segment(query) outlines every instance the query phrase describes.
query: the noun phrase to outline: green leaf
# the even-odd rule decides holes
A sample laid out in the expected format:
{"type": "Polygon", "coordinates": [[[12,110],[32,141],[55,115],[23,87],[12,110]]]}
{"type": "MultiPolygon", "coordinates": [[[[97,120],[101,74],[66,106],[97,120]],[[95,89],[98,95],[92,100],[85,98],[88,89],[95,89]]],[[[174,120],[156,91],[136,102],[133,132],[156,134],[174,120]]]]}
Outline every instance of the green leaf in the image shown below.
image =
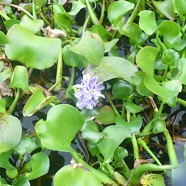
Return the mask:
{"type": "Polygon", "coordinates": [[[122,160],[129,155],[127,149],[123,147],[120,147],[120,146],[115,150],[114,157],[114,158],[116,161],[121,160],[122,160]]]}
{"type": "Polygon", "coordinates": [[[34,0],[34,1],[36,4],[37,5],[41,8],[42,7],[47,3],[47,0],[34,0]]]}
{"type": "Polygon", "coordinates": [[[131,95],[133,91],[133,87],[129,84],[126,82],[122,80],[119,80],[115,82],[112,89],[112,95],[113,95],[112,99],[128,99],[130,95],[131,95]]]}
{"type": "Polygon", "coordinates": [[[172,1],[173,0],[165,0],[163,1],[157,1],[159,2],[155,1],[152,1],[157,10],[159,10],[163,15],[169,19],[174,20],[176,18],[176,14],[174,12],[172,1]]]}
{"type": "Polygon", "coordinates": [[[96,66],[100,64],[100,60],[101,60],[105,52],[104,44],[102,40],[99,36],[99,35],[86,31],[83,35],[79,43],[78,43],[70,48],[71,51],[83,56],[84,57],[91,63],[96,66]]]}
{"type": "Polygon", "coordinates": [[[0,32],[0,45],[4,45],[8,43],[8,40],[5,34],[1,31],[0,32]]]}
{"type": "Polygon", "coordinates": [[[13,73],[12,77],[11,78],[10,87],[13,88],[20,88],[24,91],[25,91],[29,89],[28,84],[28,76],[26,67],[17,65],[14,70],[13,73]]]}
{"type": "Polygon", "coordinates": [[[136,84],[136,90],[140,95],[145,96],[152,96],[153,93],[149,90],[148,90],[144,84],[144,81],[145,73],[141,71],[137,72],[132,76],[132,82],[135,86],[136,84]]]}
{"type": "Polygon", "coordinates": [[[146,73],[153,75],[154,73],[154,65],[156,57],[159,51],[159,49],[151,46],[147,46],[143,48],[137,53],[136,58],[136,62],[139,67],[146,73]],[[148,55],[148,59],[147,57],[148,55]]]}
{"type": "Polygon", "coordinates": [[[46,121],[42,120],[38,121],[35,128],[38,135],[41,141],[42,145],[49,149],[70,152],[74,152],[70,145],[71,141],[75,138],[75,136],[80,129],[81,129],[84,123],[84,119],[80,112],[77,109],[70,105],[64,104],[60,104],[51,108],[48,113],[46,121]]]}
{"type": "Polygon", "coordinates": [[[137,71],[137,67],[127,60],[119,57],[103,57],[100,62],[100,65],[96,67],[92,66],[94,65],[89,65],[85,71],[91,75],[92,77],[94,76],[98,77],[99,81],[102,82],[112,79],[117,78],[121,78],[127,81],[127,82],[131,82],[131,78],[136,71],[137,71]],[[123,70],[126,69],[128,70],[123,70]]]}
{"type": "Polygon", "coordinates": [[[104,42],[105,52],[107,52],[111,51],[112,48],[116,46],[116,43],[120,40],[118,39],[114,39],[108,42],[104,42]]]}
{"type": "Polygon", "coordinates": [[[148,10],[142,10],[144,11],[140,11],[139,16],[140,17],[139,22],[139,26],[147,35],[151,35],[156,31],[157,27],[155,15],[156,14],[152,11],[148,10]]]}
{"type": "Polygon", "coordinates": [[[106,105],[104,106],[100,109],[98,114],[95,118],[95,121],[99,124],[111,124],[115,122],[116,115],[112,108],[110,106],[106,106],[106,105]]]}
{"type": "Polygon", "coordinates": [[[66,30],[67,32],[71,31],[71,26],[73,22],[73,19],[72,18],[68,13],[64,12],[62,13],[58,13],[54,15],[54,19],[55,21],[58,25],[59,26],[66,30]]]}
{"type": "Polygon", "coordinates": [[[86,67],[88,64],[88,60],[84,57],[83,56],[73,52],[73,51],[70,50],[70,46],[68,45],[66,45],[63,49],[63,55],[64,63],[69,66],[76,67],[86,67]]]}
{"type": "Polygon", "coordinates": [[[186,85],[186,58],[181,58],[179,61],[180,68],[181,72],[177,79],[183,84],[186,85]]]}
{"type": "Polygon", "coordinates": [[[4,64],[4,62],[0,61],[0,83],[6,80],[11,77],[12,73],[10,68],[8,66],[7,68],[4,64]],[[5,68],[3,67],[5,66],[5,68]],[[3,68],[3,72],[2,70],[3,68]]]}
{"type": "Polygon", "coordinates": [[[179,53],[172,49],[168,49],[164,51],[162,55],[162,62],[165,64],[171,65],[172,66],[178,61],[180,56],[179,57],[179,53]]]}
{"type": "Polygon", "coordinates": [[[159,120],[156,120],[152,122],[152,126],[153,128],[152,133],[155,134],[161,133],[167,131],[166,126],[166,124],[164,120],[157,119],[159,120]]]}
{"type": "Polygon", "coordinates": [[[85,186],[88,184],[86,183],[91,183],[91,186],[102,186],[102,183],[100,181],[94,174],[87,170],[80,167],[73,168],[72,165],[68,165],[63,167],[55,174],[54,179],[54,186],[61,186],[61,183],[63,183],[63,186],[74,186],[74,183],[77,186],[85,186]]]}
{"type": "Polygon", "coordinates": [[[89,142],[96,143],[104,136],[100,131],[99,133],[98,126],[95,122],[90,120],[91,121],[86,121],[83,126],[81,130],[83,139],[84,139],[89,142]]]}
{"type": "Polygon", "coordinates": [[[9,161],[9,160],[11,157],[12,152],[10,151],[6,152],[5,152],[1,154],[0,155],[0,167],[5,169],[14,170],[15,168],[9,161]]]}
{"type": "Polygon", "coordinates": [[[2,114],[0,112],[0,129],[1,127],[0,134],[1,138],[0,139],[0,154],[4,152],[8,151],[16,147],[20,141],[21,139],[22,131],[22,127],[20,121],[15,117],[10,115],[2,114]]]}
{"type": "MultiPolygon", "coordinates": [[[[162,85],[163,87],[171,91],[173,91],[177,92],[177,96],[179,93],[180,91],[181,93],[182,87],[182,86],[180,82],[178,81],[180,80],[171,80],[167,82],[163,82],[162,85]]],[[[170,97],[166,98],[168,97],[164,97],[158,98],[161,100],[165,103],[166,103],[171,107],[176,107],[177,103],[177,98],[175,95],[174,97],[170,97]]]]}
{"type": "Polygon", "coordinates": [[[126,109],[131,113],[137,113],[143,110],[144,108],[138,105],[137,105],[131,101],[127,101],[125,104],[126,109]]]}
{"type": "Polygon", "coordinates": [[[40,88],[37,88],[37,89],[27,101],[24,107],[23,108],[23,116],[30,116],[37,112],[38,111],[42,109],[55,100],[57,98],[54,96],[45,96],[43,92],[40,88]]]}
{"type": "Polygon", "coordinates": [[[179,14],[184,15],[186,14],[186,11],[185,0],[172,0],[172,1],[174,8],[175,12],[179,14]]]}
{"type": "Polygon", "coordinates": [[[0,113],[3,113],[3,115],[6,111],[6,107],[5,109],[6,105],[6,101],[4,99],[0,98],[0,113]]]}
{"type": "Polygon", "coordinates": [[[122,34],[130,38],[131,42],[132,42],[136,43],[134,44],[139,43],[139,40],[142,33],[141,29],[140,29],[138,24],[131,22],[132,23],[127,23],[122,25],[119,30],[121,34],[122,34]]]}
{"type": "Polygon", "coordinates": [[[173,21],[167,20],[165,21],[163,21],[158,27],[158,31],[160,35],[164,36],[165,39],[172,44],[175,42],[176,42],[177,38],[179,37],[180,31],[180,25],[173,21]]]}
{"type": "Polygon", "coordinates": [[[46,38],[38,36],[35,36],[34,34],[23,28],[19,25],[13,25],[9,30],[7,34],[7,39],[8,37],[9,42],[5,47],[5,52],[7,56],[10,60],[15,60],[20,62],[28,67],[30,67],[38,69],[43,69],[48,68],[55,64],[58,58],[61,46],[61,40],[56,38],[46,38]]]}
{"type": "Polygon", "coordinates": [[[123,16],[128,13],[128,12],[134,8],[134,4],[127,1],[121,0],[119,1],[117,1],[110,4],[108,8],[108,17],[109,21],[113,24],[116,29],[118,29],[120,26],[122,22],[121,21],[123,16]]]}
{"type": "Polygon", "coordinates": [[[116,123],[117,125],[121,125],[125,127],[129,130],[131,134],[139,133],[140,129],[142,126],[142,118],[139,114],[138,116],[129,122],[124,121],[123,118],[122,118],[119,116],[116,117],[116,123]]]}
{"type": "Polygon", "coordinates": [[[72,3],[72,7],[70,12],[67,13],[70,15],[75,15],[82,9],[86,7],[87,6],[80,1],[82,0],[77,0],[79,1],[73,1],[72,3]]]}
{"type": "Polygon", "coordinates": [[[30,167],[31,170],[30,171],[26,173],[26,178],[27,176],[28,180],[32,180],[40,177],[48,173],[50,164],[48,156],[43,152],[39,152],[35,154],[30,158],[30,161],[25,165],[26,166],[22,169],[29,170],[30,167]],[[28,166],[28,169],[27,168],[28,166]]]}
{"type": "Polygon", "coordinates": [[[35,149],[39,148],[39,147],[33,139],[29,137],[27,137],[23,135],[20,142],[16,148],[14,149],[18,154],[23,155],[26,153],[27,153],[31,154],[35,149]]]}
{"type": "Polygon", "coordinates": [[[43,27],[44,25],[44,21],[42,20],[38,20],[40,19],[34,20],[32,19],[26,15],[24,15],[21,20],[20,25],[21,26],[30,31],[31,32],[36,33],[40,31],[43,27]]]}
{"type": "Polygon", "coordinates": [[[112,34],[105,29],[102,25],[93,25],[90,29],[89,27],[89,31],[99,35],[102,39],[103,41],[107,41],[111,39],[112,38],[112,34]]]}
{"type": "Polygon", "coordinates": [[[156,185],[161,186],[165,186],[165,184],[164,177],[160,174],[147,174],[145,175],[141,178],[140,183],[144,186],[150,185],[154,186],[156,185]]]}
{"type": "Polygon", "coordinates": [[[106,127],[103,131],[104,136],[97,145],[99,150],[104,157],[104,163],[108,163],[112,161],[114,154],[115,151],[119,146],[125,139],[130,137],[131,136],[130,133],[126,127],[117,125],[114,125],[106,127]]]}
{"type": "Polygon", "coordinates": [[[178,92],[175,90],[173,91],[166,88],[162,86],[154,79],[152,75],[146,74],[144,79],[144,83],[147,88],[152,92],[157,95],[161,97],[172,97],[177,96],[178,92]]]}
{"type": "Polygon", "coordinates": [[[14,186],[30,186],[30,184],[28,180],[24,177],[19,177],[18,180],[17,179],[13,185],[14,186]]]}

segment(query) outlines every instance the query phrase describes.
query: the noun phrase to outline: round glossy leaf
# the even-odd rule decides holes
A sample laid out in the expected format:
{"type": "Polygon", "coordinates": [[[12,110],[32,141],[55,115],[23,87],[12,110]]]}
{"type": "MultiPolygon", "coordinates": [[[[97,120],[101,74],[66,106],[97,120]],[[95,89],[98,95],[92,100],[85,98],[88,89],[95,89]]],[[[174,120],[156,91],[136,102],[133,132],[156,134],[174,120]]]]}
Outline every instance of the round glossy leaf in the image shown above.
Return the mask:
{"type": "Polygon", "coordinates": [[[95,122],[90,120],[91,121],[86,121],[81,130],[83,139],[89,142],[91,142],[95,144],[96,143],[104,136],[100,131],[99,133],[98,126],[95,122]]]}
{"type": "Polygon", "coordinates": [[[112,79],[117,78],[122,78],[127,81],[130,82],[131,82],[131,78],[133,74],[137,71],[137,67],[127,60],[119,57],[103,57],[100,62],[100,65],[96,67],[92,65],[89,65],[85,71],[91,75],[92,77],[94,76],[98,77],[99,81],[102,82],[112,79]],[[126,71],[122,69],[127,69],[126,71]]]}
{"type": "Polygon", "coordinates": [[[109,21],[113,24],[115,28],[119,28],[120,26],[121,21],[123,16],[127,13],[134,8],[134,4],[127,1],[121,0],[119,1],[117,1],[110,4],[108,8],[108,17],[109,21]]]}
{"type": "Polygon", "coordinates": [[[4,152],[8,151],[16,147],[20,141],[21,139],[22,131],[22,127],[20,121],[15,117],[10,115],[2,114],[0,113],[0,147],[0,154],[4,152]]]}
{"type": "Polygon", "coordinates": [[[63,55],[64,63],[69,66],[76,67],[84,67],[88,65],[88,60],[87,60],[82,56],[70,50],[70,45],[69,47],[68,45],[64,47],[63,50],[63,55]]]}
{"type": "Polygon", "coordinates": [[[155,134],[167,131],[166,126],[166,124],[164,120],[156,120],[152,122],[153,132],[152,130],[153,134],[155,134]]]}
{"type": "Polygon", "coordinates": [[[26,29],[34,33],[36,33],[40,31],[43,27],[44,25],[44,21],[42,20],[34,20],[29,17],[26,15],[24,15],[21,20],[20,25],[26,29]]]}
{"type": "Polygon", "coordinates": [[[148,90],[144,84],[144,81],[145,73],[141,71],[140,72],[136,72],[134,75],[133,77],[132,75],[132,83],[136,86],[136,90],[140,95],[145,96],[152,96],[153,94],[152,92],[148,90]]]}
{"type": "Polygon", "coordinates": [[[0,167],[6,169],[12,170],[16,169],[9,161],[9,160],[11,157],[12,152],[10,151],[6,151],[8,152],[5,152],[1,154],[0,155],[0,167]]]}
{"type": "Polygon", "coordinates": [[[131,94],[132,94],[133,88],[130,84],[124,81],[120,80],[118,81],[116,81],[113,86],[112,91],[113,99],[128,99],[131,94]]]}
{"type": "Polygon", "coordinates": [[[170,90],[162,86],[154,79],[152,75],[150,75],[146,74],[145,76],[144,83],[147,88],[152,92],[157,95],[161,97],[172,97],[177,96],[178,92],[177,90],[170,90]]]}
{"type": "Polygon", "coordinates": [[[121,125],[125,127],[129,130],[131,134],[135,134],[140,132],[140,128],[142,127],[142,118],[139,114],[138,116],[129,122],[124,121],[123,118],[122,118],[119,116],[116,117],[116,125],[121,125]]]}
{"type": "Polygon", "coordinates": [[[19,25],[16,24],[10,28],[7,34],[7,39],[8,37],[9,42],[5,47],[5,53],[9,59],[18,61],[24,64],[28,67],[30,67],[38,69],[43,69],[48,68],[55,64],[58,58],[60,52],[61,46],[61,40],[56,38],[48,38],[37,36],[32,33],[26,29],[25,29],[19,25]]]}
{"type": "Polygon", "coordinates": [[[135,43],[139,43],[139,40],[142,33],[141,29],[140,29],[138,24],[131,22],[133,23],[127,23],[122,25],[124,26],[121,26],[119,30],[121,34],[122,34],[130,38],[131,41],[135,43]]]}
{"type": "Polygon", "coordinates": [[[104,41],[107,41],[111,39],[112,38],[112,34],[105,29],[102,25],[93,25],[90,29],[89,27],[89,31],[99,35],[104,41]]]}
{"type": "Polygon", "coordinates": [[[152,1],[153,3],[156,8],[157,9],[165,16],[169,19],[174,20],[176,18],[176,14],[174,12],[172,1],[173,0],[165,0],[163,1],[152,1]]]}
{"type": "Polygon", "coordinates": [[[184,15],[186,14],[186,11],[185,0],[172,0],[172,1],[174,8],[175,12],[179,14],[184,15]]]}
{"type": "Polygon", "coordinates": [[[180,57],[178,53],[179,52],[174,51],[176,50],[171,49],[167,49],[167,50],[163,52],[162,57],[162,61],[164,64],[173,65],[174,65],[177,60],[178,62],[179,57],[180,57]]]}
{"type": "Polygon", "coordinates": [[[35,149],[39,148],[39,147],[33,139],[29,137],[23,136],[22,137],[20,143],[19,142],[18,147],[17,145],[15,149],[14,149],[18,154],[23,155],[26,153],[27,153],[31,154],[35,149]]]}
{"type": "Polygon", "coordinates": [[[73,1],[72,3],[72,7],[70,12],[67,13],[70,15],[75,15],[82,9],[86,7],[87,6],[80,1],[82,0],[77,0],[79,1],[73,1]]]}
{"type": "Polygon", "coordinates": [[[30,160],[25,166],[23,169],[25,169],[30,170],[26,168],[28,167],[27,166],[31,169],[30,171],[26,173],[26,178],[27,176],[28,180],[32,180],[40,177],[48,173],[50,164],[48,156],[43,152],[41,152],[34,154],[30,159],[30,160]]]}
{"type": "Polygon", "coordinates": [[[129,155],[127,149],[123,147],[119,147],[115,150],[114,157],[114,158],[116,161],[121,160],[122,160],[129,155]]]}
{"type": "Polygon", "coordinates": [[[0,32],[0,45],[3,45],[8,43],[8,40],[5,34],[1,31],[0,32]]]}
{"type": "Polygon", "coordinates": [[[70,48],[71,52],[72,50],[73,52],[83,56],[84,57],[91,63],[96,66],[100,64],[100,61],[103,56],[105,52],[104,44],[102,40],[99,36],[99,35],[86,31],[83,35],[79,43],[78,43],[70,48]]]}
{"type": "Polygon", "coordinates": [[[153,75],[154,73],[154,65],[156,57],[159,51],[159,49],[151,46],[147,46],[143,48],[137,53],[136,58],[136,62],[139,67],[146,73],[153,75]]]}
{"type": "Polygon", "coordinates": [[[111,107],[109,106],[103,106],[99,111],[98,115],[95,117],[95,121],[99,124],[110,124],[115,123],[116,114],[115,113],[111,107]]]}
{"type": "Polygon", "coordinates": [[[12,77],[11,78],[10,87],[13,88],[20,88],[24,91],[25,91],[29,89],[28,84],[28,76],[26,67],[17,65],[14,70],[13,73],[12,77]]]}
{"type": "Polygon", "coordinates": [[[74,168],[70,165],[68,165],[63,167],[55,174],[54,179],[54,186],[62,186],[60,185],[67,186],[75,186],[73,185],[80,186],[87,186],[88,182],[89,184],[90,182],[91,186],[102,186],[102,184],[96,176],[92,173],[91,172],[80,167],[74,168]]]}
{"type": "Polygon", "coordinates": [[[71,30],[71,26],[73,22],[73,20],[71,16],[65,12],[61,13],[58,13],[54,15],[54,19],[57,24],[68,32],[71,30]]]}
{"type": "Polygon", "coordinates": [[[18,180],[17,179],[13,185],[14,186],[30,186],[30,184],[28,180],[24,177],[19,177],[18,180]]]}
{"type": "Polygon", "coordinates": [[[156,14],[152,11],[148,10],[142,10],[144,11],[140,11],[139,16],[140,17],[139,22],[139,26],[147,35],[151,35],[156,31],[157,27],[155,15],[156,14]]]}
{"type": "Polygon", "coordinates": [[[144,108],[136,104],[131,101],[127,101],[125,104],[126,109],[131,113],[136,113],[141,112],[144,108]]]}
{"type": "MultiPolygon", "coordinates": [[[[181,82],[178,81],[180,80],[170,80],[172,81],[164,82],[163,81],[162,86],[169,90],[177,92],[178,95],[180,91],[181,93],[182,87],[181,82]]],[[[176,96],[172,97],[167,97],[169,98],[165,97],[161,97],[160,100],[162,100],[165,104],[166,102],[169,106],[173,107],[176,107],[177,103],[176,96]]]]}
{"type": "Polygon", "coordinates": [[[38,121],[35,128],[38,135],[41,141],[42,145],[49,149],[70,152],[75,151],[71,148],[70,144],[73,139],[74,139],[77,133],[82,127],[84,123],[84,119],[80,112],[77,109],[70,105],[66,104],[61,104],[53,107],[48,112],[46,121],[42,120],[38,121]]]}
{"type": "Polygon", "coordinates": [[[158,26],[158,30],[160,35],[164,36],[164,37],[168,42],[172,43],[176,42],[176,40],[180,33],[180,25],[173,21],[167,20],[165,21],[164,21],[158,26]]]}
{"type": "Polygon", "coordinates": [[[107,163],[111,162],[113,158],[115,150],[117,149],[122,142],[123,141],[127,138],[131,137],[131,135],[127,128],[123,126],[115,125],[110,126],[106,127],[103,131],[104,136],[103,137],[98,143],[97,145],[99,150],[103,156],[104,158],[104,162],[107,163]]]}
{"type": "Polygon", "coordinates": [[[23,108],[23,116],[30,116],[37,112],[38,111],[42,109],[48,105],[56,99],[56,97],[54,96],[45,96],[43,92],[40,88],[38,88],[27,101],[24,107],[23,108]]]}

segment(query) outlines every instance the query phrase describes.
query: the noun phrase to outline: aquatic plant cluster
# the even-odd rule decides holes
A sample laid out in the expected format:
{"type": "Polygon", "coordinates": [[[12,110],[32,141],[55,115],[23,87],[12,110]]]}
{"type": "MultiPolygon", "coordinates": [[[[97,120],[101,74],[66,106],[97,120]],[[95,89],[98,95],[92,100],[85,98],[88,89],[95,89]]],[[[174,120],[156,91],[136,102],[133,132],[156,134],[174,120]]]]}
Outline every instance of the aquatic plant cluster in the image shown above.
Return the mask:
{"type": "Polygon", "coordinates": [[[186,62],[186,11],[185,0],[166,0],[162,1],[154,0],[76,0],[72,1],[60,0],[0,0],[0,186],[22,186],[39,185],[48,173],[52,163],[48,152],[67,152],[73,158],[69,165],[61,166],[51,177],[53,186],[87,186],[90,182],[91,186],[111,185],[116,186],[159,185],[163,186],[167,184],[164,178],[168,177],[172,185],[177,185],[180,175],[185,170],[186,158],[186,149],[183,150],[184,161],[180,162],[175,151],[173,137],[174,137],[168,127],[172,124],[170,118],[170,110],[181,105],[185,108],[186,62]],[[33,132],[23,130],[23,120],[36,115],[44,109],[48,110],[45,117],[35,119],[33,132]],[[80,152],[73,148],[74,139],[80,142],[83,148],[80,152]],[[163,161],[162,156],[166,156],[167,162],[163,161]]]}

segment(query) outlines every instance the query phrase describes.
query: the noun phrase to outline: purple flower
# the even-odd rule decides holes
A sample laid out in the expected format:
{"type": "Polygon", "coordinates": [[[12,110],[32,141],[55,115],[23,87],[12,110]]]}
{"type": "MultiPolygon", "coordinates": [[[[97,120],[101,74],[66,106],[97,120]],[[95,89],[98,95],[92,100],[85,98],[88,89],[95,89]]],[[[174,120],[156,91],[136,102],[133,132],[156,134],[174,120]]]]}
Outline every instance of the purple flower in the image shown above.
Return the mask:
{"type": "Polygon", "coordinates": [[[90,74],[86,73],[88,74],[83,74],[83,79],[81,80],[81,84],[78,84],[73,87],[79,88],[78,89],[74,95],[77,99],[77,105],[79,109],[81,109],[86,108],[91,110],[92,109],[96,106],[99,101],[100,96],[101,97],[104,98],[104,95],[100,93],[102,89],[103,91],[104,87],[102,82],[96,82],[98,81],[97,77],[90,78],[90,74]]]}

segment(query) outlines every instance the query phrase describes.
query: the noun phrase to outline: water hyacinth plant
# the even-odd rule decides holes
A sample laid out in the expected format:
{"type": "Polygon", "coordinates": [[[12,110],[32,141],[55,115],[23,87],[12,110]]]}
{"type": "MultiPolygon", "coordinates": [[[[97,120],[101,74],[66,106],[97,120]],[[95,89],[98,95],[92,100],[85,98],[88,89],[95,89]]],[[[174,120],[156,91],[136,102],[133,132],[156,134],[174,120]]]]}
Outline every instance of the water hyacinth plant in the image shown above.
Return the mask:
{"type": "Polygon", "coordinates": [[[74,87],[78,88],[77,92],[75,92],[74,96],[76,97],[78,101],[77,102],[77,106],[79,109],[83,109],[84,108],[92,110],[96,106],[99,101],[100,96],[101,97],[104,98],[104,96],[105,95],[101,94],[101,90],[105,89],[104,88],[103,83],[99,82],[98,84],[97,79],[97,77],[90,78],[90,74],[86,73],[88,74],[84,74],[83,77],[81,84],[74,85],[74,87]]]}
{"type": "Polygon", "coordinates": [[[76,0],[72,2],[64,0],[29,0],[25,1],[17,0],[0,0],[0,186],[34,186],[38,185],[71,186],[99,186],[104,185],[121,186],[172,185],[176,186],[185,184],[186,151],[184,143],[186,95],[186,9],[184,0],[119,0],[115,1],[105,0],[76,0]],[[69,155],[65,163],[62,156],[64,152],[69,155]]]}

